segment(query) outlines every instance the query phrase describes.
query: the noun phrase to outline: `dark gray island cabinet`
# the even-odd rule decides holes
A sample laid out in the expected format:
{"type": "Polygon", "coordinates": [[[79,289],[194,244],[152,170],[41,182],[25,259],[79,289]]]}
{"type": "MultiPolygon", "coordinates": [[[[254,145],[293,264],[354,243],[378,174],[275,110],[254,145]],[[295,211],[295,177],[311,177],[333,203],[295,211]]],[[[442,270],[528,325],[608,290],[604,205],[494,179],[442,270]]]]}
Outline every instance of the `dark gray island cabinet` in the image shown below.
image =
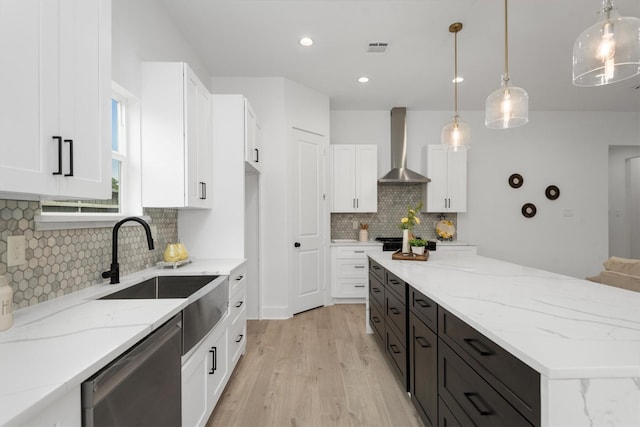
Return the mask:
{"type": "Polygon", "coordinates": [[[541,426],[540,397],[540,374],[482,334],[448,311],[374,260],[370,259],[369,320],[375,337],[400,383],[410,394],[412,402],[426,426],[541,426]]]}

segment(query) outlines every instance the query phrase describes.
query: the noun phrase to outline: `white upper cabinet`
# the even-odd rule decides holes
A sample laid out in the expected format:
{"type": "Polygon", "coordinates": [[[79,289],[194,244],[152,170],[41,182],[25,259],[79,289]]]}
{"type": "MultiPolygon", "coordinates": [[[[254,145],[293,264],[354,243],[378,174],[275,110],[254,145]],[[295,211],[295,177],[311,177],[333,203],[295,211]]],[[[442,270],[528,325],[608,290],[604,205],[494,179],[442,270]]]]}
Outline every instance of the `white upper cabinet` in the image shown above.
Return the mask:
{"type": "Polygon", "coordinates": [[[0,127],[3,132],[2,152],[0,156],[0,192],[5,192],[81,198],[111,198],[111,113],[110,109],[111,79],[111,0],[0,0],[0,56],[4,65],[0,70],[0,127]]]}
{"type": "Polygon", "coordinates": [[[333,167],[332,180],[332,207],[331,212],[337,213],[358,212],[377,212],[377,145],[332,145],[332,163],[333,167]]]}
{"type": "Polygon", "coordinates": [[[454,151],[450,151],[440,145],[428,145],[427,172],[427,176],[432,180],[426,186],[426,212],[466,212],[467,184],[467,154],[466,150],[454,151]]]}
{"type": "Polygon", "coordinates": [[[187,208],[209,208],[213,207],[212,182],[212,133],[211,94],[185,62],[147,62],[142,65],[142,127],[142,184],[143,206],[148,207],[187,208]]]}
{"type": "Polygon", "coordinates": [[[247,164],[252,166],[256,171],[260,172],[261,168],[260,150],[261,148],[261,133],[254,111],[246,98],[244,101],[245,133],[245,160],[247,164]]]}

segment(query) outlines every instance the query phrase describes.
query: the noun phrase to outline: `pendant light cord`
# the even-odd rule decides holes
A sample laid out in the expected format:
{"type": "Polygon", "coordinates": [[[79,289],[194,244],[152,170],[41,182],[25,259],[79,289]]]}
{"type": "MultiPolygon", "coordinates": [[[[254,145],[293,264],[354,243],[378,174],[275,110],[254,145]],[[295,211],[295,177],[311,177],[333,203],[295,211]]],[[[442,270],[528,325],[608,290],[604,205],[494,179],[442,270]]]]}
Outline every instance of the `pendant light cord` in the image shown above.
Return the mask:
{"type": "Polygon", "coordinates": [[[505,51],[504,55],[505,61],[505,73],[503,78],[505,85],[509,80],[508,54],[508,5],[507,7],[508,0],[504,0],[504,18],[505,38],[504,43],[505,51]]]}
{"type": "Polygon", "coordinates": [[[458,114],[458,79],[457,56],[457,38],[458,30],[454,34],[454,120],[458,121],[457,120],[458,114]]]}

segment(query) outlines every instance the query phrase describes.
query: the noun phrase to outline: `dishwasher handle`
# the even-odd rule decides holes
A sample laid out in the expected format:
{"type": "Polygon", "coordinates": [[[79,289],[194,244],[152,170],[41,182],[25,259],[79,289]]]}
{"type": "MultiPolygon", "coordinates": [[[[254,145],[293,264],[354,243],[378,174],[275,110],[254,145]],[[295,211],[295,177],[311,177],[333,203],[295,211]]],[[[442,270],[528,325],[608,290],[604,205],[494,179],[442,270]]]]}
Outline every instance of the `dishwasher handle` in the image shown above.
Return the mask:
{"type": "Polygon", "coordinates": [[[154,354],[156,350],[160,348],[175,337],[176,333],[181,336],[182,324],[182,313],[175,316],[135,345],[82,384],[82,404],[83,408],[93,407],[105,397],[121,383],[134,372],[143,365],[145,361],[154,354]]]}

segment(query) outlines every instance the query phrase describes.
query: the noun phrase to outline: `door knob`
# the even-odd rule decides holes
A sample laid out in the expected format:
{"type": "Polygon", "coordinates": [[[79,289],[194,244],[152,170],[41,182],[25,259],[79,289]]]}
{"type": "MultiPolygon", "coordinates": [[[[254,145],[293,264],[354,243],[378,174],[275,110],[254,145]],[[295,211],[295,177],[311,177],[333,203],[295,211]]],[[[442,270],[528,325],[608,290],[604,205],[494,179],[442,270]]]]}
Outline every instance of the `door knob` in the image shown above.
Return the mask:
{"type": "Polygon", "coordinates": [[[294,245],[297,249],[299,247],[302,245],[298,242],[295,242],[294,245]]]}

